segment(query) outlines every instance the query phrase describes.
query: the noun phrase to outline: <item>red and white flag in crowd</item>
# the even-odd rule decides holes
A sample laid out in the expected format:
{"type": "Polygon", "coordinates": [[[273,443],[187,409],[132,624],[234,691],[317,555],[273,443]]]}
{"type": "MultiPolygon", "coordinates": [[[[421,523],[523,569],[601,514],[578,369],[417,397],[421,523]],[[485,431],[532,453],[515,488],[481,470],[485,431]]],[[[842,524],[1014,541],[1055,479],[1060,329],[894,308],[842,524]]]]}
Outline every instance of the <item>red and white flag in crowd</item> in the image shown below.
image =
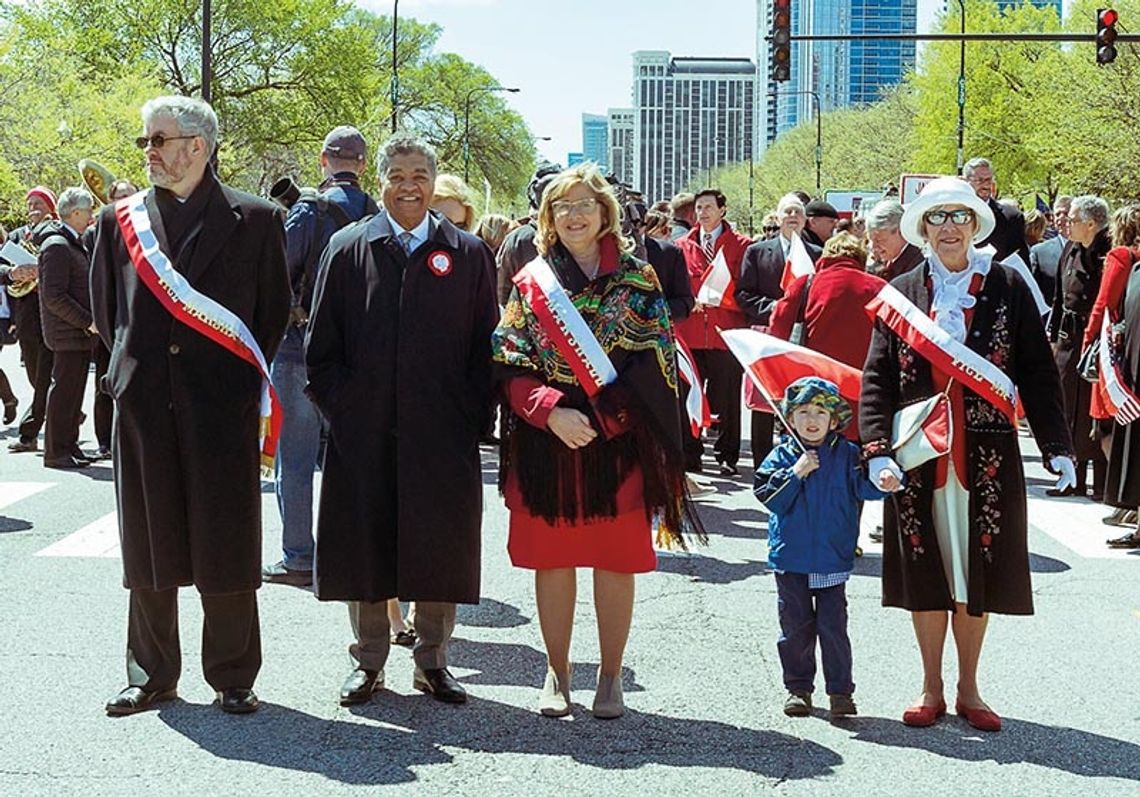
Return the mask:
{"type": "Polygon", "coordinates": [[[717,253],[705,274],[696,297],[697,302],[703,305],[713,307],[723,307],[729,309],[739,309],[733,294],[734,282],[722,249],[717,253]]]}
{"type": "Polygon", "coordinates": [[[799,234],[792,235],[788,254],[780,282],[781,290],[786,292],[789,285],[797,278],[815,273],[815,267],[799,234]]]}
{"type": "Polygon", "coordinates": [[[729,349],[742,365],[745,371],[769,401],[775,404],[780,401],[789,385],[797,379],[807,376],[818,376],[836,384],[841,395],[854,405],[858,403],[861,391],[862,371],[818,352],[752,329],[721,330],[721,335],[729,349]]]}
{"type": "Polygon", "coordinates": [[[678,368],[681,379],[689,386],[685,402],[686,412],[690,425],[691,432],[695,438],[700,438],[702,428],[708,428],[711,423],[711,415],[707,398],[703,389],[703,385],[695,359],[685,343],[679,337],[676,339],[678,368]]]}
{"type": "Polygon", "coordinates": [[[1111,407],[1116,422],[1121,425],[1126,425],[1140,419],[1140,400],[1124,381],[1117,360],[1112,356],[1110,323],[1109,315],[1105,313],[1100,339],[1098,379],[1104,395],[1111,407]]]}

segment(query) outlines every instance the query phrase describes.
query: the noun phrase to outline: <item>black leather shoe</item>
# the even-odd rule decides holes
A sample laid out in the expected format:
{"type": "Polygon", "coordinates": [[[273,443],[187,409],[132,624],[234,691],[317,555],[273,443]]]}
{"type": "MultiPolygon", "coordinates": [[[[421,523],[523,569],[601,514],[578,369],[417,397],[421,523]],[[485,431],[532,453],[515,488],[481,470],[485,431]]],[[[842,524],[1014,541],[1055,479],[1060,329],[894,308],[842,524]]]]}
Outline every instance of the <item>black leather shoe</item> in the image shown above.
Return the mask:
{"type": "Polygon", "coordinates": [[[85,459],[78,459],[73,456],[68,456],[52,460],[44,460],[44,467],[55,469],[65,469],[65,470],[86,468],[92,463],[85,459]]]}
{"type": "Polygon", "coordinates": [[[84,452],[84,451],[77,446],[71,452],[72,457],[77,460],[84,460],[90,462],[97,460],[95,456],[84,452]]]}
{"type": "Polygon", "coordinates": [[[384,670],[368,670],[361,668],[356,668],[345,680],[340,691],[340,705],[345,706],[361,704],[368,702],[374,693],[383,689],[384,685],[384,670]]]}
{"type": "Polygon", "coordinates": [[[10,452],[16,453],[29,452],[33,452],[38,450],[38,441],[34,438],[30,440],[21,439],[9,444],[8,448],[10,452]]]}
{"type": "Polygon", "coordinates": [[[738,475],[738,471],[737,466],[722,462],[718,464],[718,470],[720,475],[724,477],[733,477],[738,475]]]}
{"type": "Polygon", "coordinates": [[[1063,489],[1049,488],[1045,490],[1045,495],[1049,497],[1070,497],[1074,496],[1087,497],[1087,487],[1067,487],[1063,489]]]}
{"type": "Polygon", "coordinates": [[[110,447],[100,446],[96,453],[89,458],[93,459],[95,461],[106,461],[112,459],[112,453],[110,447]]]}
{"type": "Polygon", "coordinates": [[[222,711],[231,714],[248,714],[256,711],[259,706],[259,701],[253,690],[249,688],[236,687],[224,689],[216,693],[222,711]]]}
{"type": "Polygon", "coordinates": [[[163,690],[147,691],[140,687],[127,687],[106,703],[106,713],[111,716],[125,716],[148,710],[155,707],[158,703],[177,699],[176,686],[163,690]]]}
{"type": "Polygon", "coordinates": [[[413,687],[422,692],[429,694],[441,702],[457,704],[467,702],[467,693],[446,668],[423,670],[417,667],[414,674],[413,687]]]}
{"type": "Polygon", "coordinates": [[[303,587],[313,585],[313,570],[294,570],[285,567],[284,562],[279,562],[262,568],[262,581],[266,583],[276,583],[303,587]]]}
{"type": "Polygon", "coordinates": [[[1106,540],[1106,543],[1109,548],[1118,549],[1140,549],[1140,530],[1118,538],[1106,540]]]}

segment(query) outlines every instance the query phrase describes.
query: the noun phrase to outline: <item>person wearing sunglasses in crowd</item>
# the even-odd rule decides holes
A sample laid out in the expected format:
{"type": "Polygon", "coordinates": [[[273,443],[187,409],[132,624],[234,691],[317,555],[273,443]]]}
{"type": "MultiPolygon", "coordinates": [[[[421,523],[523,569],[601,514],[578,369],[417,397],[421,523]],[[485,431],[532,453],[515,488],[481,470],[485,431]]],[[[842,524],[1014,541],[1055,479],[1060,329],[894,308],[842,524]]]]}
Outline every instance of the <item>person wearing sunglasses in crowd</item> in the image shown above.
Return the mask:
{"type": "Polygon", "coordinates": [[[1072,444],[1063,412],[1060,381],[1032,293],[1018,273],[975,248],[994,228],[993,211],[964,181],[950,177],[932,180],[906,209],[899,226],[909,243],[927,247],[927,262],[895,279],[867,307],[877,318],[864,371],[859,427],[871,480],[885,489],[904,478],[892,440],[892,423],[898,410],[934,400],[926,420],[940,418],[951,428],[949,439],[923,457],[909,458],[904,488],[884,509],[883,604],[910,610],[922,660],[923,684],[920,696],[902,715],[905,725],[931,726],[947,711],[941,667],[947,629],[952,627],[958,656],[956,711],[977,729],[1000,731],[1001,719],[981,697],[976,673],[990,613],[1027,615],[1033,612],[1027,541],[1026,488],[1018,442],[1017,399],[1022,403],[1047,469],[1060,475],[1059,488],[1076,481],[1072,444]]]}

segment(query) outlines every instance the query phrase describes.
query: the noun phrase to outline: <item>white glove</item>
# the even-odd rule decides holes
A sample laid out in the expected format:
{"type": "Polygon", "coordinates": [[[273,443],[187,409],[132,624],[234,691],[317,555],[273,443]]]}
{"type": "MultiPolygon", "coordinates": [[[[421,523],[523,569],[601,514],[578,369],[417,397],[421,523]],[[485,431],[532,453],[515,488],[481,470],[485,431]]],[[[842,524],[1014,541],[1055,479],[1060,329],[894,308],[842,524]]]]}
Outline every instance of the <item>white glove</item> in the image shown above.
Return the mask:
{"type": "Polygon", "coordinates": [[[1063,490],[1076,487],[1077,481],[1074,462],[1068,457],[1064,456],[1052,456],[1049,461],[1049,469],[1059,476],[1055,486],[1055,490],[1063,490]]]}
{"type": "Polygon", "coordinates": [[[868,474],[870,479],[875,486],[879,486],[879,479],[882,472],[886,471],[896,478],[900,484],[894,491],[901,490],[904,479],[904,474],[900,467],[891,457],[885,456],[877,456],[870,459],[868,465],[868,474]]]}

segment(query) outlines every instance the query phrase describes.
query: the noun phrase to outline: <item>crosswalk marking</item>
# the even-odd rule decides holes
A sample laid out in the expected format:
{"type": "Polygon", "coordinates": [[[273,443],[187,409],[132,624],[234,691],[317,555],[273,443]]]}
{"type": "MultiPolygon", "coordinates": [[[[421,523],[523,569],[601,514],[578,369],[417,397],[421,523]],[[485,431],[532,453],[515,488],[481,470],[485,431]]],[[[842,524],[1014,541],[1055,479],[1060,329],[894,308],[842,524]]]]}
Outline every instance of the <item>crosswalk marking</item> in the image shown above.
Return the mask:
{"type": "Polygon", "coordinates": [[[70,535],[37,552],[36,556],[61,557],[118,558],[120,554],[117,517],[117,512],[112,511],[70,535]]]}
{"type": "Polygon", "coordinates": [[[0,483],[0,509],[1,509],[54,486],[55,482],[15,482],[5,481],[0,483]]]}

